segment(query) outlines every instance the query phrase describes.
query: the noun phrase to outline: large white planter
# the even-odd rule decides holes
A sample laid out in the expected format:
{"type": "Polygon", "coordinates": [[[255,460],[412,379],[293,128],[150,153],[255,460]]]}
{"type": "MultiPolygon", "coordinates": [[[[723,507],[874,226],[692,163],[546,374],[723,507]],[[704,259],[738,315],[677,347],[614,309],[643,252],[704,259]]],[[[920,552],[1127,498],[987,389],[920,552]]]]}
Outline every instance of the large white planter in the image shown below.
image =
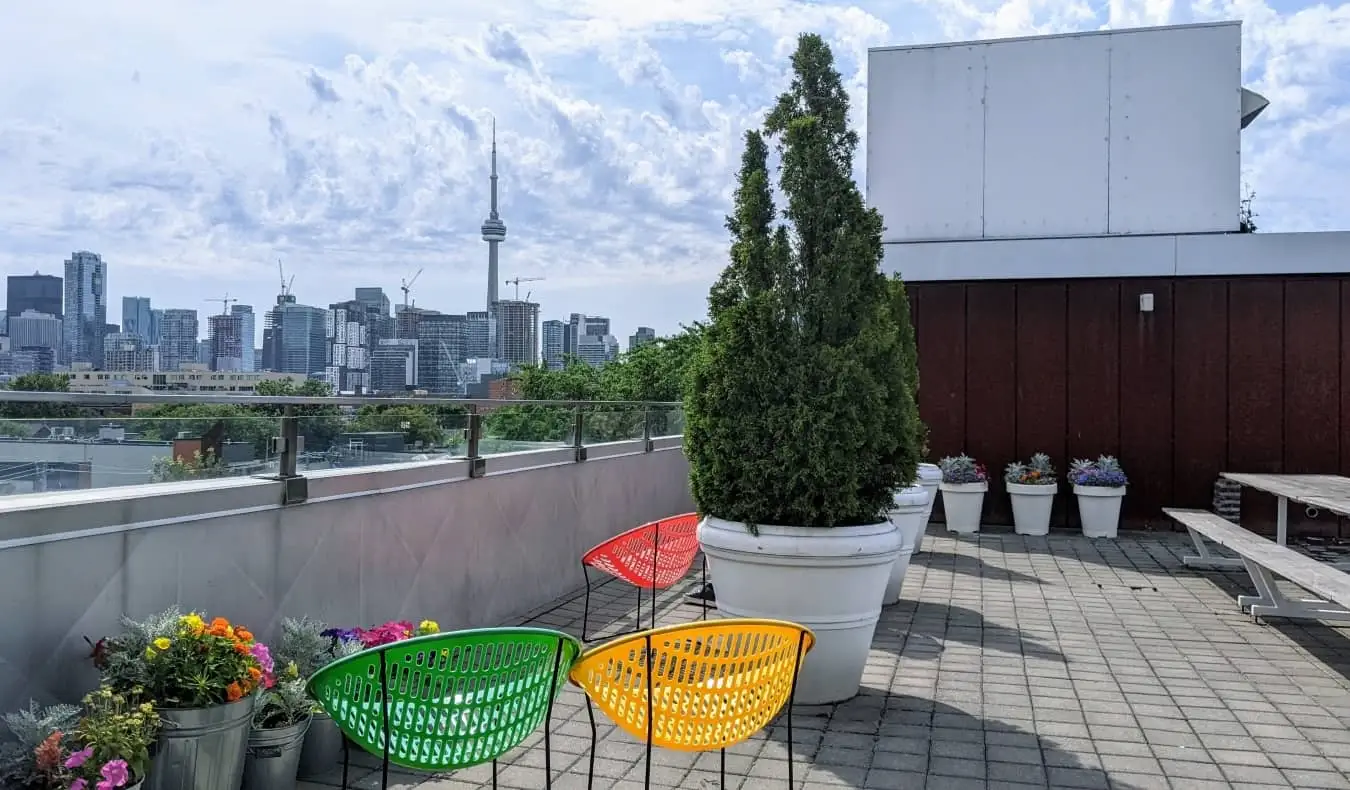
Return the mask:
{"type": "Polygon", "coordinates": [[[940,469],[937,465],[929,463],[920,463],[918,467],[918,477],[917,484],[923,487],[929,495],[929,500],[925,507],[922,526],[915,544],[914,554],[921,553],[923,540],[935,504],[938,498],[942,474],[940,469]]]}
{"type": "Polygon", "coordinates": [[[1042,536],[1048,534],[1054,499],[1058,486],[1054,484],[1029,484],[1007,483],[1006,488],[1010,495],[1016,534],[1042,536]]]}
{"type": "Polygon", "coordinates": [[[941,483],[939,487],[943,498],[947,531],[963,534],[971,534],[979,531],[984,496],[988,488],[988,482],[972,483],[941,483]]]}
{"type": "Polygon", "coordinates": [[[883,596],[883,605],[890,605],[899,601],[904,581],[914,549],[926,523],[925,518],[925,510],[930,499],[928,492],[921,486],[916,485],[899,490],[894,495],[893,507],[888,514],[889,520],[898,528],[901,538],[900,550],[893,564],[890,577],[883,596]]]}
{"type": "Polygon", "coordinates": [[[871,525],[826,529],[758,524],[756,536],[744,524],[708,516],[698,525],[698,536],[716,592],[718,612],[731,617],[770,618],[794,622],[812,629],[818,642],[803,661],[794,699],[797,704],[827,704],[848,700],[857,694],[880,613],[883,596],[901,545],[900,531],[889,521],[871,525]]]}
{"type": "Polygon", "coordinates": [[[1113,538],[1117,536],[1121,506],[1121,502],[1126,492],[1126,487],[1082,486],[1074,484],[1074,490],[1078,503],[1083,536],[1095,538],[1113,538]]]}

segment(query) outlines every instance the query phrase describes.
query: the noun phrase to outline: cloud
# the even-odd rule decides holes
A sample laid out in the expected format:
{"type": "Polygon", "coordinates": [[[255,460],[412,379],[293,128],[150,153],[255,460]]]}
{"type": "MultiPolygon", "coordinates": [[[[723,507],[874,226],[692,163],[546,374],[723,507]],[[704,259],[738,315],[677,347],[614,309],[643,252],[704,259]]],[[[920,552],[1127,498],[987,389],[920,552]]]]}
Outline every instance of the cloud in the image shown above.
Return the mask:
{"type": "Polygon", "coordinates": [[[1272,106],[1243,136],[1244,177],[1254,191],[1262,230],[1350,227],[1345,186],[1350,174],[1350,4],[1227,0],[855,0],[685,0],[673,4],[623,0],[502,0],[486,5],[390,0],[380,4],[239,1],[227,7],[189,6],[157,0],[115,4],[70,0],[59,7],[22,2],[6,9],[0,44],[12,62],[27,65],[0,82],[0,256],[7,272],[55,270],[72,249],[98,249],[109,261],[113,296],[142,291],[163,306],[193,306],[226,287],[262,309],[275,296],[275,258],[283,257],[300,299],[323,305],[349,297],[354,285],[384,285],[389,293],[420,267],[417,303],[455,311],[477,308],[484,290],[485,249],[478,231],[487,210],[488,122],[497,119],[502,213],[508,228],[501,276],[544,276],[532,290],[548,317],[574,312],[609,314],[623,333],[640,322],[667,331],[702,315],[702,292],[726,259],[725,217],[744,129],[757,123],[785,81],[786,56],[804,29],[827,36],[852,94],[854,123],[863,131],[868,46],[1242,17],[1245,83],[1271,98],[1272,106]]]}

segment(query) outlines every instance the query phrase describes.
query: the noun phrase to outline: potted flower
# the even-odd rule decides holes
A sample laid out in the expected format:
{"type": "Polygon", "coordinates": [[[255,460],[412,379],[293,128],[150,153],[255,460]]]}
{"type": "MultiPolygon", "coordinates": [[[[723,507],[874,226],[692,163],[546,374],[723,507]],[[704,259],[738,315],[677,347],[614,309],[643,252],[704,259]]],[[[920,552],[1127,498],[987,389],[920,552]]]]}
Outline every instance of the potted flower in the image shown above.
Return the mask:
{"type": "Polygon", "coordinates": [[[283,669],[284,677],[261,696],[253,717],[253,726],[249,737],[242,790],[295,790],[301,751],[311,720],[314,703],[308,696],[296,664],[290,663],[283,669]]]}
{"type": "MultiPolygon", "coordinates": [[[[307,679],[332,660],[362,649],[356,640],[340,643],[336,637],[337,629],[330,629],[322,622],[307,617],[283,619],[281,636],[277,645],[274,658],[290,671],[294,666],[294,674],[301,679],[307,679]],[[346,645],[355,645],[349,649],[342,649],[346,645]]],[[[341,757],[342,733],[330,717],[316,701],[310,707],[310,721],[304,735],[297,768],[297,778],[307,779],[329,772],[341,757]]]]}
{"type": "Polygon", "coordinates": [[[58,706],[39,713],[37,707],[6,717],[6,722],[18,739],[0,758],[0,777],[4,787],[38,790],[138,790],[147,774],[150,747],[156,740],[161,721],[149,703],[136,703],[105,685],[84,697],[85,711],[83,717],[73,706],[58,706]],[[35,747],[27,747],[40,736],[35,747]]]}
{"type": "Polygon", "coordinates": [[[1118,461],[1112,456],[1102,455],[1095,461],[1079,459],[1073,461],[1070,469],[1069,478],[1077,498],[1083,536],[1113,538],[1117,536],[1122,499],[1125,495],[1128,481],[1118,461]]]}
{"type": "Polygon", "coordinates": [[[697,530],[722,614],[779,618],[814,628],[818,640],[801,667],[794,698],[798,704],[829,704],[856,696],[901,539],[898,529],[887,518],[895,490],[915,481],[920,451],[913,422],[918,419],[886,276],[881,272],[883,219],[866,204],[852,176],[858,135],[848,127],[848,98],[829,49],[818,34],[799,37],[790,85],[767,116],[763,131],[747,131],[729,227],[732,258],[709,293],[709,319],[690,363],[685,397],[686,441],[692,495],[703,518],[697,530]],[[774,204],[773,172],[787,207],[780,213],[774,204]],[[768,143],[776,144],[779,164],[770,170],[768,143]]]}
{"type": "Polygon", "coordinates": [[[1055,471],[1048,455],[1044,453],[1035,453],[1028,463],[1012,462],[1005,468],[1005,484],[1011,500],[1016,534],[1042,536],[1048,534],[1054,496],[1057,490],[1057,481],[1055,471]]]}
{"type": "Polygon", "coordinates": [[[939,464],[943,478],[939,487],[943,497],[947,531],[963,534],[971,534],[979,532],[984,496],[988,489],[988,480],[985,467],[967,455],[943,457],[939,464]]]}
{"type": "Polygon", "coordinates": [[[163,723],[144,790],[237,790],[241,782],[249,729],[255,703],[253,692],[271,683],[272,660],[266,646],[256,642],[251,632],[220,617],[209,620],[197,612],[184,615],[176,606],[142,622],[123,617],[124,633],[102,641],[98,659],[105,683],[115,691],[153,704],[163,723]]]}

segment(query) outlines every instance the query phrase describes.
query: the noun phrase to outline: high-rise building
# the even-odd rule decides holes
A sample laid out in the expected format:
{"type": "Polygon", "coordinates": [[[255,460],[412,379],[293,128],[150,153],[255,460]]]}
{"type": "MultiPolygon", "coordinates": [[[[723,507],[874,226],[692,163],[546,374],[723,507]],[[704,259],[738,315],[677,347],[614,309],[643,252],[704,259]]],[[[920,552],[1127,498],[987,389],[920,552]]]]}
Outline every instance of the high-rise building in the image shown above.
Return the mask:
{"type": "Polygon", "coordinates": [[[472,311],[466,314],[467,327],[466,346],[465,350],[466,358],[475,359],[488,359],[493,357],[495,353],[494,342],[495,336],[491,315],[484,311],[472,311]]]}
{"type": "Polygon", "coordinates": [[[280,371],[282,356],[280,326],[283,306],[297,304],[296,298],[284,284],[282,291],[277,297],[275,307],[264,314],[263,327],[263,342],[261,358],[262,369],[268,371],[280,371]]]}
{"type": "Polygon", "coordinates": [[[327,365],[325,369],[325,379],[337,392],[364,392],[370,388],[369,376],[367,310],[364,304],[355,300],[330,305],[325,324],[325,333],[327,344],[327,365]]]}
{"type": "Polygon", "coordinates": [[[394,338],[396,328],[394,319],[390,314],[391,302],[380,287],[357,287],[355,291],[355,301],[363,306],[365,315],[364,323],[368,334],[368,349],[374,349],[382,340],[394,338]]]}
{"type": "Polygon", "coordinates": [[[326,328],[329,310],[292,302],[279,305],[274,309],[275,319],[273,330],[275,337],[276,371],[306,376],[325,377],[328,355],[326,328]]]}
{"type": "MultiPolygon", "coordinates": [[[[211,370],[220,371],[240,372],[243,370],[245,349],[243,331],[243,313],[224,313],[208,316],[208,339],[210,346],[208,362],[211,370]]],[[[252,350],[250,345],[248,349],[250,358],[252,350]]]]}
{"type": "Polygon", "coordinates": [[[382,339],[377,346],[372,349],[370,359],[370,371],[371,389],[377,393],[395,393],[404,391],[417,385],[418,367],[418,342],[414,339],[382,339]]]}
{"type": "Polygon", "coordinates": [[[628,350],[632,351],[641,346],[655,341],[656,335],[654,328],[641,326],[637,328],[636,333],[629,337],[628,346],[628,350]]]}
{"type": "Polygon", "coordinates": [[[563,349],[565,330],[566,325],[562,321],[556,320],[542,322],[541,337],[542,362],[551,370],[558,370],[563,368],[565,360],[563,349]]]}
{"type": "Polygon", "coordinates": [[[256,368],[255,356],[256,340],[255,314],[251,305],[235,304],[231,306],[231,314],[239,316],[240,322],[241,356],[240,370],[244,372],[254,372],[256,368]]]}
{"type": "Polygon", "coordinates": [[[53,349],[45,346],[24,346],[22,347],[12,347],[6,351],[0,351],[0,373],[15,376],[19,376],[35,373],[53,373],[55,366],[55,353],[53,349]]]}
{"type": "Polygon", "coordinates": [[[482,239],[488,243],[489,252],[488,265],[488,279],[486,305],[487,311],[490,315],[494,313],[498,302],[499,274],[499,246],[507,237],[506,227],[498,212],[498,190],[497,153],[495,137],[495,118],[492,123],[490,165],[490,214],[481,227],[482,239]]]}
{"type": "Polygon", "coordinates": [[[564,355],[577,355],[583,336],[602,337],[610,334],[610,318],[598,316],[588,316],[584,314],[572,313],[565,328],[564,341],[564,355]]]}
{"type": "Polygon", "coordinates": [[[417,327],[417,365],[418,369],[417,386],[430,392],[445,394],[463,394],[464,388],[459,373],[459,363],[465,359],[468,323],[465,315],[449,315],[426,311],[419,316],[417,327]]]}
{"type": "Polygon", "coordinates": [[[75,251],[65,263],[64,289],[63,342],[67,361],[88,363],[97,367],[102,364],[103,340],[107,324],[107,274],[106,265],[98,254],[86,251],[75,251]]]}
{"type": "Polygon", "coordinates": [[[152,308],[150,319],[150,341],[152,345],[158,346],[162,340],[161,331],[164,314],[164,310],[152,308]]]}
{"type": "Polygon", "coordinates": [[[196,364],[198,354],[198,337],[199,331],[198,314],[195,309],[165,309],[160,328],[160,370],[169,372],[178,371],[183,364],[196,364]]]}
{"type": "Polygon", "coordinates": [[[155,369],[155,351],[146,342],[144,337],[137,332],[122,332],[107,334],[104,339],[103,358],[104,358],[103,369],[109,371],[146,371],[155,369]]]}
{"type": "Polygon", "coordinates": [[[46,347],[56,353],[63,342],[62,321],[54,316],[30,309],[18,314],[14,314],[8,320],[11,349],[26,347],[46,347]]]}
{"type": "Polygon", "coordinates": [[[368,313],[373,313],[383,316],[389,316],[391,303],[381,287],[356,287],[355,292],[355,301],[364,305],[368,313]]]}
{"type": "Polygon", "coordinates": [[[579,342],[575,355],[580,360],[595,367],[599,367],[616,359],[619,351],[619,342],[611,335],[583,335],[579,338],[579,342]]]}
{"type": "Polygon", "coordinates": [[[151,301],[148,297],[134,296],[123,296],[122,301],[122,315],[121,332],[139,335],[146,345],[158,344],[159,339],[154,333],[154,312],[151,307],[151,301]]]}
{"type": "Polygon", "coordinates": [[[64,294],[62,277],[35,273],[31,275],[12,275],[7,278],[6,311],[8,316],[17,316],[29,310],[48,315],[61,319],[63,315],[63,304],[64,294]]]}
{"type": "Polygon", "coordinates": [[[496,304],[497,353],[494,358],[513,365],[534,365],[538,363],[538,326],[539,304],[534,302],[513,300],[499,300],[496,304]]]}

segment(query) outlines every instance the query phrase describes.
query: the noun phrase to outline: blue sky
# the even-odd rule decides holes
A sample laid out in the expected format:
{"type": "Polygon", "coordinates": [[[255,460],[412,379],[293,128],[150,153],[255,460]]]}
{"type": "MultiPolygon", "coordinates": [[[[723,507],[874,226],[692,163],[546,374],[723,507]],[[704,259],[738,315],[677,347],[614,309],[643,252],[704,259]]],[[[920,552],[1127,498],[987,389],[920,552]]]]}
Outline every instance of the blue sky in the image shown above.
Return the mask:
{"type": "Polygon", "coordinates": [[[419,306],[458,312],[481,308],[486,288],[486,250],[478,231],[487,209],[487,128],[498,118],[505,242],[501,277],[544,277],[528,286],[548,319],[576,312],[610,315],[622,336],[641,323],[665,333],[704,315],[706,290],[726,258],[724,223],[743,129],[756,124],[784,81],[787,56],[799,31],[818,31],[830,40],[853,93],[855,119],[865,118],[865,52],[871,46],[1223,19],[1243,19],[1245,84],[1271,98],[1271,108],[1243,136],[1244,179],[1255,192],[1261,230],[1350,229],[1350,4],[1129,0],[935,0],[841,3],[786,0],[529,0],[237,1],[225,4],[188,0],[8,2],[0,17],[0,48],[11,65],[0,85],[0,263],[6,273],[57,272],[72,249],[101,251],[108,263],[113,317],[123,295],[149,295],[158,306],[213,309],[207,300],[228,292],[261,311],[274,301],[280,257],[301,301],[322,305],[350,297],[355,286],[380,285],[396,300],[400,279],[424,268],[412,295],[419,306]]]}

